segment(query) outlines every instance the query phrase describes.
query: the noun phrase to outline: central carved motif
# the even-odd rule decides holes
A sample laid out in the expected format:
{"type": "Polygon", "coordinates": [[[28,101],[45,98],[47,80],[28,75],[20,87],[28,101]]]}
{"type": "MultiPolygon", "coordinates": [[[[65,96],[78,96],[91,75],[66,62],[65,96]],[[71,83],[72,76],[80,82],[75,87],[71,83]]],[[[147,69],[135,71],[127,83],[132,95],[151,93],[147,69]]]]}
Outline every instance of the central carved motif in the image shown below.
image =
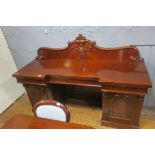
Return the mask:
{"type": "Polygon", "coordinates": [[[71,49],[76,49],[78,53],[80,59],[87,59],[88,57],[88,53],[91,48],[92,50],[93,45],[96,43],[89,40],[87,40],[84,36],[83,37],[80,33],[78,37],[76,37],[76,38],[73,42],[69,42],[68,45],[71,49]]]}

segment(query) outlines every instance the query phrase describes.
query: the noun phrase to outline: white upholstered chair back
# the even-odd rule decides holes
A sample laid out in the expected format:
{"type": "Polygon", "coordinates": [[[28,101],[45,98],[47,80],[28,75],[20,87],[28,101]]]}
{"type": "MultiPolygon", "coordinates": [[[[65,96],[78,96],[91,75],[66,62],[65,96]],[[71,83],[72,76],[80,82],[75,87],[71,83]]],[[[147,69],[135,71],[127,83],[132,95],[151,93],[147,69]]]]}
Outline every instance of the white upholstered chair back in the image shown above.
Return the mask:
{"type": "Polygon", "coordinates": [[[63,121],[68,122],[70,117],[70,115],[69,111],[66,106],[56,101],[52,100],[43,100],[38,102],[34,105],[33,110],[34,112],[37,117],[39,117],[49,119],[63,121]]]}

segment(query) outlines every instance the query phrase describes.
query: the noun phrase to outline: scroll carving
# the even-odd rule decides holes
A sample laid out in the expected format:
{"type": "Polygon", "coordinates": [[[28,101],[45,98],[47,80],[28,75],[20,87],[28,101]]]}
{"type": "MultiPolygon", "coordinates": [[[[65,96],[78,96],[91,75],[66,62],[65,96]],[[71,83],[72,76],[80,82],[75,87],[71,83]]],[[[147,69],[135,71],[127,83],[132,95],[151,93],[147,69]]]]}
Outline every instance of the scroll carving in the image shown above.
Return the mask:
{"type": "Polygon", "coordinates": [[[144,59],[139,56],[133,57],[132,55],[130,58],[130,61],[136,62],[140,61],[144,61],[144,59]]]}
{"type": "Polygon", "coordinates": [[[87,59],[88,57],[88,53],[91,48],[92,50],[93,45],[96,43],[86,39],[83,35],[79,34],[78,38],[77,36],[76,38],[73,42],[69,42],[68,45],[71,49],[76,49],[78,53],[80,59],[87,59]]]}

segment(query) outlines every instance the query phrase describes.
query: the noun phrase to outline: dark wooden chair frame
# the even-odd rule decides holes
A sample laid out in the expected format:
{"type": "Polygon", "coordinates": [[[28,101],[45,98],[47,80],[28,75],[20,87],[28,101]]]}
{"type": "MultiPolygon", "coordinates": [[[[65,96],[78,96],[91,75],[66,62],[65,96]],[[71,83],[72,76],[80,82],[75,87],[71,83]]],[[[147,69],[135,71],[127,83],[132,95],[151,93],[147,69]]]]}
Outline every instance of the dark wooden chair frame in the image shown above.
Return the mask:
{"type": "Polygon", "coordinates": [[[55,106],[62,109],[66,115],[66,122],[69,122],[70,120],[70,112],[67,107],[63,104],[59,102],[59,103],[58,105],[58,101],[57,101],[50,99],[46,99],[44,100],[43,100],[36,102],[37,103],[33,106],[32,111],[33,111],[35,116],[37,117],[36,111],[39,106],[46,105],[50,105],[55,106]]]}

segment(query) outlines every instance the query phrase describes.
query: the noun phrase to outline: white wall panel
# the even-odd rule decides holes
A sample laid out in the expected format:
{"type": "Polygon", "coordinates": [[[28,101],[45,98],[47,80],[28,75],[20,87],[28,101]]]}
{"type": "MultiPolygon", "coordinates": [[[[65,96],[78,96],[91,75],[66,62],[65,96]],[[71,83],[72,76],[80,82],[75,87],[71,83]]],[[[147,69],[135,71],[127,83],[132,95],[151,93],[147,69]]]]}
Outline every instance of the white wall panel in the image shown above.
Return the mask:
{"type": "Polygon", "coordinates": [[[17,69],[13,59],[11,53],[8,48],[6,41],[0,28],[0,113],[1,113],[8,107],[17,99],[24,93],[24,91],[23,87],[19,84],[17,84],[16,79],[12,77],[12,74],[17,71],[17,69]]]}
{"type": "MultiPolygon", "coordinates": [[[[140,52],[140,55],[143,59],[144,57],[144,59],[147,69],[149,68],[149,63],[151,50],[152,46],[137,46],[140,52]]],[[[145,106],[148,106],[148,100],[150,95],[150,91],[151,91],[149,88],[147,95],[145,96],[144,103],[145,106]]]]}
{"type": "Polygon", "coordinates": [[[148,67],[149,74],[152,82],[152,87],[150,92],[148,101],[148,105],[153,106],[155,106],[155,46],[152,46],[150,53],[150,55],[148,67]]]}

